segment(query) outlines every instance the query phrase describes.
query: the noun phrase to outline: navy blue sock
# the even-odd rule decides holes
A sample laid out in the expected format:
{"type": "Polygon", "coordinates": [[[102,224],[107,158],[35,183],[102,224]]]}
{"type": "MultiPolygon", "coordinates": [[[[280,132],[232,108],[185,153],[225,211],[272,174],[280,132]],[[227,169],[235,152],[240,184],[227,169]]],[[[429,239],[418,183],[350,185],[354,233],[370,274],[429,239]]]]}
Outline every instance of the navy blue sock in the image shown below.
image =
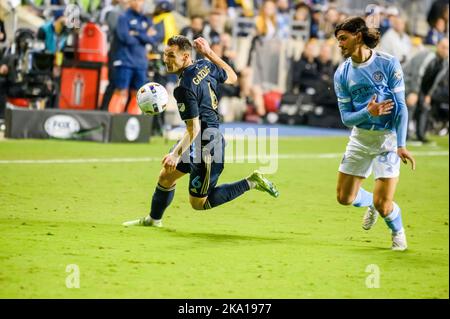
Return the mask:
{"type": "Polygon", "coordinates": [[[160,220],[162,217],[166,208],[170,205],[174,197],[175,191],[175,185],[169,189],[167,189],[158,184],[156,188],[152,198],[151,209],[150,217],[155,220],[160,220]]]}
{"type": "Polygon", "coordinates": [[[234,183],[221,185],[213,189],[208,196],[208,198],[204,206],[204,209],[209,209],[220,205],[233,200],[241,195],[250,189],[249,185],[246,179],[242,180],[234,183]]]}

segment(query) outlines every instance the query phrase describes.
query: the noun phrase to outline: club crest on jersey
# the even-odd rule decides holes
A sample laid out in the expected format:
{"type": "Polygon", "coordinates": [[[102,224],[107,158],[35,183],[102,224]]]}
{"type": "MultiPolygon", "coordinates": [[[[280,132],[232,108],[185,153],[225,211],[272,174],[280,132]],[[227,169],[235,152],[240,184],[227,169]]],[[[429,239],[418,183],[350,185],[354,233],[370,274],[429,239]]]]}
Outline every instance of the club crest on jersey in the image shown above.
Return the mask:
{"type": "Polygon", "coordinates": [[[373,73],[372,77],[375,82],[381,82],[383,80],[384,76],[382,72],[380,71],[375,71],[377,72],[373,73]]]}
{"type": "Polygon", "coordinates": [[[184,112],[185,110],[185,104],[183,103],[178,103],[177,105],[180,112],[184,112]]]}

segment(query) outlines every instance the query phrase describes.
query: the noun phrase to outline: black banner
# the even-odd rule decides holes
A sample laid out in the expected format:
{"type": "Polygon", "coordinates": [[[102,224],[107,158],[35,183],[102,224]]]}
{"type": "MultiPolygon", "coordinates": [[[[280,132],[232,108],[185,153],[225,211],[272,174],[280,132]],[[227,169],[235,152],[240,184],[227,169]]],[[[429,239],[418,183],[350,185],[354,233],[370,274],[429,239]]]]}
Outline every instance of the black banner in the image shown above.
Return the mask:
{"type": "Polygon", "coordinates": [[[150,116],[143,115],[139,116],[133,116],[126,114],[116,114],[111,116],[111,127],[110,142],[132,142],[147,143],[149,140],[151,134],[152,120],[150,116]]]}
{"type": "Polygon", "coordinates": [[[143,115],[111,114],[107,112],[97,111],[80,111],[53,109],[41,110],[35,110],[14,108],[5,110],[6,128],[5,137],[10,138],[32,138],[45,139],[49,138],[69,140],[78,140],[104,142],[136,142],[145,143],[149,142],[152,122],[150,117],[143,115]]]}

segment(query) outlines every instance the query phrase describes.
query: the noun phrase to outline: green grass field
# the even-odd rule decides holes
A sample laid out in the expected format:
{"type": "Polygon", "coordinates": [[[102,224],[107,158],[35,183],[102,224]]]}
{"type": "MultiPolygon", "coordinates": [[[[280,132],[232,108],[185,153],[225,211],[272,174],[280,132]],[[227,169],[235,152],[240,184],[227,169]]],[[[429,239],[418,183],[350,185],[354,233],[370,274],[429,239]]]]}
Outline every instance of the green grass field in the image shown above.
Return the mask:
{"type": "MultiPolygon", "coordinates": [[[[305,138],[279,139],[279,154],[294,156],[279,160],[278,172],[271,177],[281,191],[279,199],[254,191],[230,203],[206,212],[193,211],[188,204],[187,178],[179,182],[173,204],[166,212],[163,229],[138,227],[123,228],[121,222],[146,215],[160,167],[159,161],[44,163],[20,163],[7,160],[90,159],[162,157],[171,145],[158,138],[146,145],[108,144],[38,140],[0,140],[0,298],[449,298],[449,177],[448,138],[436,139],[437,145],[412,148],[418,162],[416,172],[403,165],[396,198],[402,209],[410,249],[404,252],[390,251],[390,233],[382,220],[369,232],[362,231],[361,224],[364,209],[339,206],[335,199],[335,185],[340,156],[317,156],[321,154],[342,154],[348,138],[305,138]],[[79,267],[80,289],[66,288],[66,266],[74,263],[79,267]],[[379,267],[380,288],[368,288],[366,283],[371,267],[379,267]]],[[[250,163],[227,164],[219,183],[230,182],[244,177],[259,165],[250,163]]],[[[365,184],[366,189],[372,189],[373,181],[370,177],[365,184]]]]}

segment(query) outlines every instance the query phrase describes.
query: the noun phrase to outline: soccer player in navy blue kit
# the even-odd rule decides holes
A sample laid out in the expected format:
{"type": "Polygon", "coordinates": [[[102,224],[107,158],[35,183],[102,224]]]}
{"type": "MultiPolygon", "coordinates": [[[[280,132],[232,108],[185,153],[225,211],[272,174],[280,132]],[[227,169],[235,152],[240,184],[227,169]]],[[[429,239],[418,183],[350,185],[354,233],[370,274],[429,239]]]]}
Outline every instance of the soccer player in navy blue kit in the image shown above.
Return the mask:
{"type": "Polygon", "coordinates": [[[127,226],[137,225],[162,227],[161,222],[164,212],[173,200],[175,189],[176,181],[186,174],[190,174],[189,187],[189,198],[192,208],[196,210],[203,210],[210,209],[235,199],[250,189],[255,189],[269,193],[272,197],[278,197],[279,193],[274,184],[257,171],[246,178],[234,183],[216,186],[220,175],[224,168],[224,157],[225,141],[219,130],[219,123],[217,91],[219,83],[234,84],[237,80],[237,76],[231,67],[212,51],[207,41],[203,38],[194,39],[195,50],[209,60],[203,59],[194,62],[191,57],[193,47],[188,38],[179,35],[170,38],[164,52],[164,61],[168,72],[177,74],[179,78],[178,86],[174,91],[180,115],[186,124],[186,129],[181,139],[162,160],[163,167],[160,173],[157,185],[153,195],[150,215],[143,218],[123,223],[127,226]]]}
{"type": "Polygon", "coordinates": [[[377,30],[368,28],[363,18],[356,17],[348,19],[336,26],[335,32],[342,54],[346,59],[339,67],[334,75],[335,89],[342,120],[345,125],[353,128],[339,171],[337,187],[337,199],[340,204],[358,207],[369,207],[363,219],[363,228],[367,230],[373,228],[379,214],[383,217],[392,234],[392,250],[402,251],[408,248],[399,205],[393,201],[400,171],[400,160],[406,164],[409,160],[415,170],[415,160],[406,147],[406,138],[408,119],[403,72],[398,59],[388,54],[374,50],[381,36],[377,30]],[[372,194],[361,187],[363,181],[374,170],[375,186],[372,194]]]}

